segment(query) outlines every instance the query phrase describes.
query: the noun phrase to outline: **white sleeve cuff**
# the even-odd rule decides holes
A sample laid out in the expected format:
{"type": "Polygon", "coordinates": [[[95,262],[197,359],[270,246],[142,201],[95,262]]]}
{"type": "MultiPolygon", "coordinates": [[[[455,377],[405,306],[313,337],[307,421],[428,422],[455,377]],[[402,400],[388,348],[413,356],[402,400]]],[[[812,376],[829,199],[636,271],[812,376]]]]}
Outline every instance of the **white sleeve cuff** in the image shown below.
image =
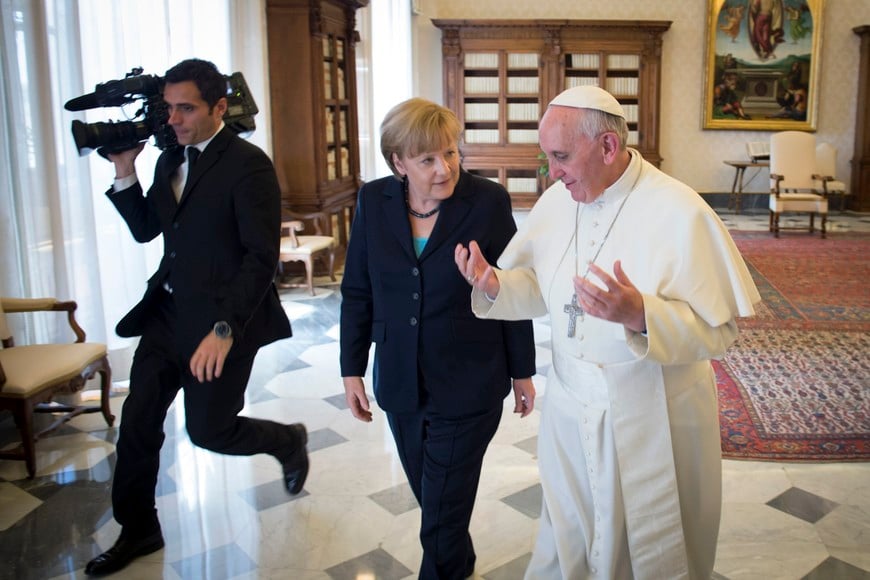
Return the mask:
{"type": "Polygon", "coordinates": [[[134,185],[138,182],[138,178],[136,173],[131,174],[131,175],[120,178],[115,179],[113,184],[113,188],[114,192],[121,191],[130,187],[134,185]]]}

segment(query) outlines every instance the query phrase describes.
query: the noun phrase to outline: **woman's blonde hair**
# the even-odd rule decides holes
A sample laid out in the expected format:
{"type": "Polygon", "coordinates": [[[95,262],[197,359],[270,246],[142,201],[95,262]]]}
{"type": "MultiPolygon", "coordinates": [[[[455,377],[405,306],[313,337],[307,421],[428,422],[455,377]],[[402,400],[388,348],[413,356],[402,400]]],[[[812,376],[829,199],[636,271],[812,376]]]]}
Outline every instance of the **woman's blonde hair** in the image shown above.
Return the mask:
{"type": "Polygon", "coordinates": [[[386,162],[397,178],[402,177],[395,166],[392,158],[394,153],[400,157],[412,157],[426,152],[439,150],[453,143],[458,143],[462,130],[459,120],[451,110],[423,98],[413,98],[397,104],[387,113],[380,127],[381,137],[381,152],[386,162]]]}

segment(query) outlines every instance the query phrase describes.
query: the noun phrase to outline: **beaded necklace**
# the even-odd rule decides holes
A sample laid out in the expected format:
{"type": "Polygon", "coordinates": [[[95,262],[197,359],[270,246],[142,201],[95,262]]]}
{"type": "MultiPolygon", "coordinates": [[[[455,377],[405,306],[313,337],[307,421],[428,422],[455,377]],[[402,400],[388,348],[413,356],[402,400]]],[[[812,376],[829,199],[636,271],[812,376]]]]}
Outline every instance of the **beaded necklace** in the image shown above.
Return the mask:
{"type": "Polygon", "coordinates": [[[439,212],[440,208],[440,205],[429,211],[421,213],[416,211],[410,206],[409,199],[409,191],[408,180],[406,176],[403,181],[404,185],[405,203],[409,214],[416,218],[423,219],[429,218],[439,212]]]}

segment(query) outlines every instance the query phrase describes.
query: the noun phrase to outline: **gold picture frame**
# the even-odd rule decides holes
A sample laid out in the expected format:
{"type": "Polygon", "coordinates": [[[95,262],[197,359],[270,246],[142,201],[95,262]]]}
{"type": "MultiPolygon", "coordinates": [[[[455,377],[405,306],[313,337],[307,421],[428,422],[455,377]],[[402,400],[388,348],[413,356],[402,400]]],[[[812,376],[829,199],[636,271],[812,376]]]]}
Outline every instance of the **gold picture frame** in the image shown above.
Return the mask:
{"type": "Polygon", "coordinates": [[[815,131],[818,99],[823,0],[709,0],[708,14],[703,129],[760,130],[770,131],[793,130],[815,131]]]}

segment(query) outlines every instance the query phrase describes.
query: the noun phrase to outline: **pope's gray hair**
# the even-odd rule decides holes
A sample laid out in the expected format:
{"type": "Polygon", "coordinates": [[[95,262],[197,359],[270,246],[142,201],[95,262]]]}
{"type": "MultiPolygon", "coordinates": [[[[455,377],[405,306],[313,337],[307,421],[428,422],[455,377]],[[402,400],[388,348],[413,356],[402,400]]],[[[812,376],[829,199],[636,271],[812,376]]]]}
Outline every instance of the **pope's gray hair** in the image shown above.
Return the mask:
{"type": "Polygon", "coordinates": [[[626,120],[619,116],[595,109],[583,108],[585,114],[581,115],[577,128],[579,134],[591,140],[606,132],[613,132],[618,136],[619,142],[619,149],[623,150],[626,146],[628,138],[628,128],[626,120]]]}

